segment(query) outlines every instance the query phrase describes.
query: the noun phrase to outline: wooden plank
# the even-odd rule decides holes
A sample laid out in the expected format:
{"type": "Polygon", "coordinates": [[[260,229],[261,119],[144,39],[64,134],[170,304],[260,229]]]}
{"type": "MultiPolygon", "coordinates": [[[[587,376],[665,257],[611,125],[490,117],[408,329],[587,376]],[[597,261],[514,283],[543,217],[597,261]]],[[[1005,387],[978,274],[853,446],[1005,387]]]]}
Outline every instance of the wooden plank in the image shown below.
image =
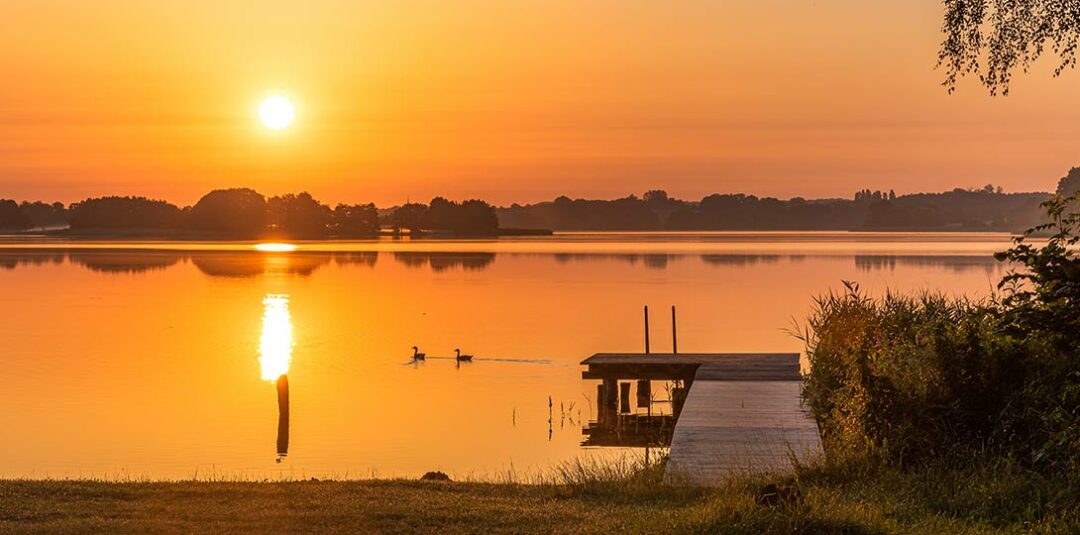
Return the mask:
{"type": "Polygon", "coordinates": [[[787,380],[769,381],[702,380],[698,377],[689,393],[673,435],[665,477],[670,482],[703,485],[720,485],[728,477],[734,474],[783,472],[792,469],[792,456],[800,462],[807,462],[821,452],[820,436],[816,425],[800,402],[801,383],[787,380]]]}
{"type": "Polygon", "coordinates": [[[694,378],[696,371],[696,367],[645,366],[619,366],[615,367],[599,366],[593,366],[582,372],[582,379],[644,379],[664,381],[678,379],[689,380],[694,378]]]}
{"type": "Polygon", "coordinates": [[[597,353],[587,358],[580,363],[584,365],[601,364],[648,364],[660,362],[671,364],[699,364],[717,362],[727,362],[744,361],[759,362],[774,361],[780,363],[794,363],[797,367],[799,358],[799,353],[680,353],[676,354],[668,353],[652,353],[648,354],[636,353],[597,353]]]}
{"type": "Polygon", "coordinates": [[[781,380],[797,381],[801,379],[799,371],[799,355],[795,353],[784,353],[676,354],[667,353],[657,354],[598,353],[581,362],[589,368],[581,375],[585,379],[648,379],[652,380],[677,379],[690,379],[732,381],[758,380],[762,381],[781,380]]]}
{"type": "Polygon", "coordinates": [[[788,362],[782,364],[771,362],[756,363],[742,362],[707,363],[699,366],[695,376],[695,380],[710,381],[801,381],[801,376],[797,359],[794,363],[788,362]]]}

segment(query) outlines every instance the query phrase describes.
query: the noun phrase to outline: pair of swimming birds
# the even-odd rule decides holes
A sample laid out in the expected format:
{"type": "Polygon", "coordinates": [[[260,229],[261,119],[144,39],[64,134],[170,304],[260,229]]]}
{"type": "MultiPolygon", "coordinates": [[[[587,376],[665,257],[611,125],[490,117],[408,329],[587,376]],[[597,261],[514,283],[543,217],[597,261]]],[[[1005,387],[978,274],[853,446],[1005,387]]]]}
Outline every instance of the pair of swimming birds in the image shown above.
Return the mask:
{"type": "MultiPolygon", "coordinates": [[[[455,348],[454,351],[456,360],[460,362],[461,361],[472,361],[474,355],[461,354],[460,349],[455,348]]],[[[426,354],[419,351],[417,346],[412,346],[413,352],[412,359],[415,361],[422,361],[426,359],[426,354]]]]}

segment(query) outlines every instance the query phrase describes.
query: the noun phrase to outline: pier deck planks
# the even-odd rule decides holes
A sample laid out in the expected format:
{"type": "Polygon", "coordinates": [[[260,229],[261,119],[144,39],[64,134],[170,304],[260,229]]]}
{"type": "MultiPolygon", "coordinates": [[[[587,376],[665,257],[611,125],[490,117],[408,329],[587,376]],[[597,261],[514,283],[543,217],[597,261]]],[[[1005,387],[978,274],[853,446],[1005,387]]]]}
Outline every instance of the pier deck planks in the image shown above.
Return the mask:
{"type": "Polygon", "coordinates": [[[581,363],[589,367],[582,377],[592,379],[679,378],[693,381],[674,430],[665,477],[670,481],[703,485],[721,485],[729,476],[748,473],[772,473],[788,471],[792,468],[792,457],[803,463],[822,452],[818,427],[801,403],[799,354],[637,354],[603,353],[594,355],[581,363]]]}

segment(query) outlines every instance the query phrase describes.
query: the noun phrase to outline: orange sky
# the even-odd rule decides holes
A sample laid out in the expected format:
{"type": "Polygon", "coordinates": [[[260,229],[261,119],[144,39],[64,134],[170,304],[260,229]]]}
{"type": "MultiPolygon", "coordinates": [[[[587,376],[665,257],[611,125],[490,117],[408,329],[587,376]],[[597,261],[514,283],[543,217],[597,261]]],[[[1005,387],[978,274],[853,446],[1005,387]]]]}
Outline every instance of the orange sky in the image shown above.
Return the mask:
{"type": "Polygon", "coordinates": [[[170,3],[135,0],[8,0],[0,4],[0,73],[0,197],[71,201],[107,193],[146,195],[188,204],[213,187],[251,186],[269,195],[306,189],[325,201],[371,201],[387,205],[411,199],[480,197],[501,203],[543,200],[557,196],[614,197],[660,187],[684,199],[727,190],[777,196],[844,196],[864,187],[910,192],[995,183],[1009,191],[1050,190],[1069,167],[1080,164],[1080,73],[1070,71],[1053,80],[1049,61],[1014,82],[1011,96],[994,98],[971,80],[950,96],[938,85],[944,73],[934,70],[941,20],[940,1],[872,2],[854,0],[608,1],[507,0],[342,2],[328,0],[235,2],[198,0],[170,3]],[[272,134],[256,122],[258,100],[276,90],[289,95],[298,106],[297,120],[289,130],[272,134]]]}

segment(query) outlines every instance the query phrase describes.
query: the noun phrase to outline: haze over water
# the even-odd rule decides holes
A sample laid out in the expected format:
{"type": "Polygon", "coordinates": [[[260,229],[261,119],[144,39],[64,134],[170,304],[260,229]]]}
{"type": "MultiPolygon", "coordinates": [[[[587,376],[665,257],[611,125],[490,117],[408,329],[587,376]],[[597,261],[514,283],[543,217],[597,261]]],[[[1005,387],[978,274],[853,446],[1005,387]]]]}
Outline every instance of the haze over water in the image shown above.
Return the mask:
{"type": "Polygon", "coordinates": [[[581,427],[595,416],[595,383],[581,380],[580,360],[596,352],[642,351],[641,305],[653,307],[652,350],[670,351],[669,306],[678,306],[680,352],[797,352],[803,346],[784,331],[809,311],[813,297],[851,279],[869,291],[938,289],[954,295],[986,295],[1006,269],[989,255],[1008,246],[1008,236],[991,234],[726,233],[722,234],[575,234],[519,240],[330,242],[300,243],[295,251],[255,251],[249,243],[7,243],[0,247],[0,357],[3,367],[5,437],[0,448],[1,477],[321,477],[416,476],[430,470],[485,479],[510,471],[530,475],[579,456],[641,455],[641,450],[583,449],[581,427]],[[287,371],[291,410],[288,457],[276,464],[278,405],[273,379],[287,371]],[[453,348],[475,355],[473,364],[455,364],[453,348]],[[414,344],[429,355],[426,363],[409,362],[414,344]]]}

